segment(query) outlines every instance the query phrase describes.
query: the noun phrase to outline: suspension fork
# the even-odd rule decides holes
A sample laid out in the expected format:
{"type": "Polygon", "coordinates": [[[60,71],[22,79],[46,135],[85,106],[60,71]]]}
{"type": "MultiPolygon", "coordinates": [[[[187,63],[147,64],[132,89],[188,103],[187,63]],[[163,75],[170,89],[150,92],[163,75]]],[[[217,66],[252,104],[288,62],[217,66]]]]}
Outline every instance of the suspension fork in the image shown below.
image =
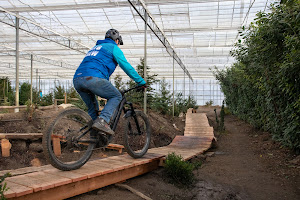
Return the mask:
{"type": "Polygon", "coordinates": [[[131,102],[126,103],[130,106],[130,114],[134,119],[135,123],[137,127],[138,133],[141,134],[140,126],[138,121],[137,118],[136,114],[134,110],[133,105],[131,102]]]}

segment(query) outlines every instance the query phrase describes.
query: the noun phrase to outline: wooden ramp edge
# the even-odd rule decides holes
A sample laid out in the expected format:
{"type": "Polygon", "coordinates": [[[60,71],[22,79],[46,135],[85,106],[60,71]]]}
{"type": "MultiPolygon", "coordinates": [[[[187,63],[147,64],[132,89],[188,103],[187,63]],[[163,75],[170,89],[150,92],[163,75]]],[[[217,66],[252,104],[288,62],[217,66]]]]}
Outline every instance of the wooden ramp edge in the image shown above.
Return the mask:
{"type": "Polygon", "coordinates": [[[213,132],[213,128],[209,126],[206,114],[202,113],[192,113],[192,109],[189,109],[186,115],[186,124],[184,136],[176,136],[172,142],[168,146],[150,149],[146,155],[142,158],[134,159],[127,154],[118,156],[109,157],[104,159],[92,160],[79,169],[71,171],[61,171],[49,165],[38,167],[31,167],[19,169],[11,171],[8,170],[0,171],[0,176],[9,171],[13,176],[6,178],[4,182],[6,182],[9,189],[4,194],[7,199],[24,200],[53,200],[64,199],[88,192],[97,189],[126,180],[154,170],[158,168],[160,164],[160,160],[168,154],[173,152],[182,156],[186,161],[197,155],[202,153],[210,148],[214,137],[213,132]]]}

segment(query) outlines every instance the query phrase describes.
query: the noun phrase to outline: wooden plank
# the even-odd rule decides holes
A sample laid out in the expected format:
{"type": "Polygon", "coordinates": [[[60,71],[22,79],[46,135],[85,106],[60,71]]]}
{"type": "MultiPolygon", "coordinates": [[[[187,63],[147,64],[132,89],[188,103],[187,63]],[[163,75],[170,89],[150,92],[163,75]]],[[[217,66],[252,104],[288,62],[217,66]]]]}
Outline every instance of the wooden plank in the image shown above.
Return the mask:
{"type": "Polygon", "coordinates": [[[89,178],[97,177],[98,176],[113,172],[114,171],[112,167],[108,166],[97,166],[92,163],[96,161],[91,161],[87,163],[82,167],[78,169],[72,171],[72,172],[77,173],[82,175],[86,175],[89,178]]]}
{"type": "Polygon", "coordinates": [[[51,185],[51,189],[52,187],[53,184],[53,187],[57,187],[62,185],[67,184],[72,182],[72,179],[55,175],[46,173],[44,172],[36,172],[34,173],[26,174],[26,176],[36,179],[43,185],[42,190],[49,189],[51,185]],[[46,184],[43,184],[44,183],[46,184]]]}
{"type": "Polygon", "coordinates": [[[121,152],[122,154],[122,152],[124,148],[124,146],[123,145],[115,144],[110,144],[105,148],[109,149],[118,150],[120,154],[121,152]]]}
{"type": "Polygon", "coordinates": [[[60,138],[56,137],[54,137],[52,138],[53,144],[53,151],[56,156],[60,156],[61,154],[61,149],[60,138]]]}
{"type": "MultiPolygon", "coordinates": [[[[31,178],[25,175],[21,175],[19,176],[9,177],[5,179],[10,182],[11,182],[28,187],[29,188],[33,189],[34,192],[38,192],[38,191],[42,190],[42,188],[44,185],[39,182],[40,181],[34,178],[31,178]]],[[[14,191],[14,188],[10,188],[13,189],[14,191]]]]}
{"type": "MultiPolygon", "coordinates": [[[[161,159],[170,153],[174,152],[182,156],[185,161],[207,150],[210,146],[213,138],[213,128],[208,126],[207,118],[205,114],[192,113],[188,113],[186,117],[186,125],[185,136],[176,136],[170,145],[165,147],[161,147],[153,149],[149,149],[147,154],[143,158],[135,159],[126,154],[126,155],[117,156],[90,161],[79,169],[68,172],[64,172],[53,168],[51,169],[47,169],[43,172],[31,173],[21,176],[27,176],[31,179],[35,178],[37,180],[41,181],[38,188],[35,183],[31,183],[28,179],[20,181],[25,185],[35,186],[35,193],[30,194],[20,197],[13,197],[16,199],[20,199],[24,200],[29,199],[51,199],[62,199],[67,198],[112,184],[112,183],[116,183],[149,171],[158,168],[161,159]],[[47,181],[49,186],[51,184],[55,186],[46,190],[42,190],[46,188],[43,184],[47,181]],[[66,183],[54,181],[61,178],[69,180],[66,183]],[[53,179],[47,180],[46,176],[53,176],[53,179]]],[[[17,196],[12,189],[7,195],[13,196],[17,196]]]]}
{"type": "Polygon", "coordinates": [[[12,145],[11,144],[9,141],[10,140],[4,139],[2,139],[1,142],[1,147],[2,157],[9,157],[10,155],[10,150],[12,145]]]}
{"type": "Polygon", "coordinates": [[[21,168],[13,170],[8,170],[0,171],[0,176],[4,175],[4,174],[9,172],[12,176],[15,176],[25,174],[31,173],[44,170],[47,169],[52,169],[54,168],[50,165],[43,165],[45,166],[37,167],[31,167],[21,168]]]}
{"type": "Polygon", "coordinates": [[[131,166],[130,164],[115,160],[108,158],[104,159],[102,159],[92,162],[91,164],[99,166],[109,167],[113,169],[113,171],[118,171],[128,168],[132,167],[131,166]]]}
{"type": "Polygon", "coordinates": [[[55,168],[54,169],[50,169],[43,171],[45,173],[59,176],[71,179],[73,183],[74,182],[79,181],[89,178],[87,177],[89,176],[81,174],[73,172],[74,171],[62,171],[55,168]]]}
{"type": "Polygon", "coordinates": [[[0,133],[0,139],[21,139],[25,140],[30,139],[39,139],[43,137],[43,133],[0,133]]]}
{"type": "Polygon", "coordinates": [[[158,168],[158,161],[155,161],[148,163],[119,171],[118,171],[87,179],[77,182],[73,182],[69,184],[63,185],[59,187],[52,188],[48,190],[44,190],[17,198],[12,199],[19,200],[31,200],[35,199],[42,200],[51,200],[64,199],[84,193],[116,183],[117,183],[154,170],[158,168]]]}
{"type": "Polygon", "coordinates": [[[18,197],[32,193],[33,193],[33,189],[16,183],[8,181],[6,178],[5,181],[7,183],[7,187],[10,189],[8,191],[4,192],[4,196],[7,198],[18,197]]]}

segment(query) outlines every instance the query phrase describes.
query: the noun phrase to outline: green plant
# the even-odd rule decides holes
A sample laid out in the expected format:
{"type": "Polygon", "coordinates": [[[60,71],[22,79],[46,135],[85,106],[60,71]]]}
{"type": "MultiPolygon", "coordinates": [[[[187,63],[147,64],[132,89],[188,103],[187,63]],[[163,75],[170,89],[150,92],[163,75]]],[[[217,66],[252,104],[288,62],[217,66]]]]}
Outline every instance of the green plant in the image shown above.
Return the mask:
{"type": "Polygon", "coordinates": [[[195,179],[194,177],[193,170],[195,166],[192,164],[184,161],[182,157],[180,155],[176,155],[173,151],[173,153],[167,155],[165,163],[165,168],[166,174],[171,180],[172,181],[177,184],[180,184],[188,186],[188,185],[193,183],[195,179]]]}
{"type": "Polygon", "coordinates": [[[219,121],[216,109],[214,109],[215,115],[217,126],[219,126],[220,121],[219,121]]]}
{"type": "Polygon", "coordinates": [[[181,92],[176,95],[175,103],[174,114],[175,116],[179,116],[180,113],[186,113],[189,108],[193,108],[197,109],[199,107],[197,106],[196,105],[196,101],[193,96],[188,96],[187,100],[186,98],[185,100],[181,92]]]}
{"type": "MultiPolygon", "coordinates": [[[[147,85],[147,104],[148,106],[151,105],[154,100],[154,96],[153,91],[154,93],[154,88],[151,86],[155,83],[158,82],[158,79],[156,79],[157,74],[154,74],[150,73],[150,67],[148,66],[146,67],[147,75],[146,81],[147,85]]],[[[135,91],[132,91],[128,99],[130,101],[133,103],[140,105],[142,107],[144,100],[144,93],[135,91]]],[[[144,78],[144,58],[141,58],[140,60],[140,64],[137,65],[137,69],[136,69],[139,75],[143,78],[144,78]]],[[[135,86],[137,84],[132,80],[131,80],[127,82],[127,86],[130,88],[135,86]]]]}
{"type": "Polygon", "coordinates": [[[237,62],[232,65],[232,67],[224,70],[215,70],[216,79],[220,81],[221,88],[226,98],[226,104],[231,112],[256,127],[271,132],[273,138],[296,151],[300,151],[300,55],[300,35],[299,37],[300,23],[299,17],[300,5],[298,0],[288,0],[286,4],[272,5],[272,13],[259,12],[256,19],[247,30],[243,27],[241,34],[243,38],[236,43],[234,48],[230,54],[235,57],[237,62]]]}
{"type": "MultiPolygon", "coordinates": [[[[26,82],[25,82],[20,85],[19,96],[19,101],[20,105],[28,105],[27,101],[31,102],[30,101],[31,95],[30,93],[31,87],[30,83],[26,82]]],[[[40,104],[40,99],[38,92],[34,87],[32,90],[33,100],[33,104],[40,104]]]]}
{"type": "Polygon", "coordinates": [[[221,109],[220,114],[220,118],[219,131],[221,131],[221,132],[225,131],[224,120],[225,115],[224,106],[224,100],[223,100],[221,109]]]}
{"type": "Polygon", "coordinates": [[[41,99],[40,104],[42,106],[46,106],[54,104],[53,103],[53,94],[51,93],[44,95],[43,96],[41,99]]]}
{"type": "Polygon", "coordinates": [[[5,196],[4,198],[4,194],[9,188],[7,187],[7,183],[4,182],[4,180],[8,177],[12,175],[9,173],[7,173],[2,176],[0,176],[0,200],[6,200],[5,196]]]}
{"type": "Polygon", "coordinates": [[[165,80],[165,78],[163,78],[163,79],[159,81],[159,92],[154,95],[154,100],[151,107],[152,108],[162,114],[166,114],[170,113],[172,108],[171,99],[172,94],[171,96],[169,89],[169,85],[165,80]]]}
{"type": "Polygon", "coordinates": [[[79,94],[76,92],[75,88],[72,88],[68,90],[67,94],[68,98],[76,98],[79,100],[69,100],[67,101],[79,108],[83,110],[88,111],[88,109],[86,105],[79,94]]]}
{"type": "Polygon", "coordinates": [[[60,84],[56,86],[54,90],[54,98],[57,99],[64,99],[65,95],[64,97],[65,93],[65,89],[63,85],[62,87],[60,84]]]}
{"type": "Polygon", "coordinates": [[[13,105],[15,104],[15,94],[13,88],[12,90],[10,79],[9,81],[8,77],[2,77],[4,78],[0,78],[0,99],[2,99],[5,101],[2,104],[6,106],[13,105]]]}
{"type": "Polygon", "coordinates": [[[114,78],[114,84],[116,88],[120,91],[124,90],[126,85],[125,81],[124,83],[121,76],[122,75],[117,74],[114,78]]]}
{"type": "Polygon", "coordinates": [[[207,106],[212,106],[213,105],[213,101],[211,100],[209,101],[208,101],[204,104],[207,106]]]}

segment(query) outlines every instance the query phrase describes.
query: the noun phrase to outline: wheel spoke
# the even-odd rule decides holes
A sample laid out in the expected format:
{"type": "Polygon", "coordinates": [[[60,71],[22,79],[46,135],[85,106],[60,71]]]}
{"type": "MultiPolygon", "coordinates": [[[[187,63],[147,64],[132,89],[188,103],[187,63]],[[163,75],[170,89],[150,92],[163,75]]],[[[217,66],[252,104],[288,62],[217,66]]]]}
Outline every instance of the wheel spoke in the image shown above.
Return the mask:
{"type": "Polygon", "coordinates": [[[83,111],[78,109],[73,108],[73,109],[66,110],[59,114],[53,123],[51,123],[50,127],[44,137],[45,141],[44,148],[46,148],[45,153],[51,164],[55,167],[62,170],[70,170],[78,168],[86,162],[90,156],[95,145],[95,141],[90,138],[91,120],[89,116],[83,111]]]}
{"type": "Polygon", "coordinates": [[[125,134],[124,142],[126,150],[132,157],[140,157],[144,155],[146,153],[150,143],[150,126],[148,121],[145,115],[137,110],[135,117],[131,116],[126,118],[127,122],[126,125],[125,130],[127,130],[125,134]]]}

